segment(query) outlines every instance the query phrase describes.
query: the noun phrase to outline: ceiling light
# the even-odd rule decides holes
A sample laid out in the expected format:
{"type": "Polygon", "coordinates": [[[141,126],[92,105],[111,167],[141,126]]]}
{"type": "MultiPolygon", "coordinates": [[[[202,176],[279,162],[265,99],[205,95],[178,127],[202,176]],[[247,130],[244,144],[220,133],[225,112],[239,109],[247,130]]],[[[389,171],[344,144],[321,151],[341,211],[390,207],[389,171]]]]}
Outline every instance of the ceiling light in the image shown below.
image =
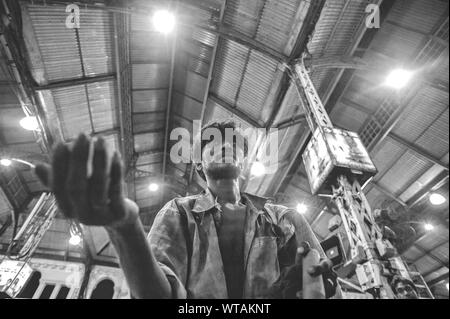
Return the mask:
{"type": "Polygon", "coordinates": [[[442,195],[437,193],[432,193],[429,197],[430,203],[436,206],[438,206],[444,204],[446,202],[446,198],[442,195]]]}
{"type": "Polygon", "coordinates": [[[39,127],[39,125],[36,117],[32,116],[27,116],[20,120],[19,125],[20,123],[21,127],[27,130],[34,131],[38,129],[39,127]]]}
{"type": "Polygon", "coordinates": [[[308,208],[304,203],[299,203],[296,208],[298,212],[298,213],[303,214],[305,214],[308,208]]]}
{"type": "Polygon", "coordinates": [[[149,190],[152,192],[155,192],[159,190],[159,185],[155,183],[151,183],[149,186],[149,190]]]}
{"type": "Polygon", "coordinates": [[[81,242],[81,237],[78,235],[72,235],[69,240],[69,242],[71,245],[76,246],[80,244],[81,242]]]}
{"type": "Polygon", "coordinates": [[[174,29],[175,25],[175,16],[170,12],[166,10],[160,10],[155,12],[152,19],[154,27],[157,31],[167,35],[169,33],[174,29]]]}
{"type": "Polygon", "coordinates": [[[449,283],[447,281],[446,286],[447,290],[449,290],[449,283]]]}
{"type": "Polygon", "coordinates": [[[8,159],[1,159],[0,162],[1,165],[7,167],[11,165],[12,163],[12,161],[8,159]]]}
{"type": "Polygon", "coordinates": [[[393,71],[388,75],[388,76],[385,83],[386,85],[396,89],[401,89],[405,87],[409,82],[414,74],[410,71],[409,71],[402,69],[397,69],[393,71]]]}
{"type": "Polygon", "coordinates": [[[254,162],[251,168],[251,175],[258,177],[259,177],[265,174],[266,173],[266,169],[264,165],[263,164],[259,162],[254,162]]]}
{"type": "Polygon", "coordinates": [[[424,226],[424,227],[426,231],[430,231],[434,230],[434,225],[430,224],[431,223],[426,223],[424,226]]]}

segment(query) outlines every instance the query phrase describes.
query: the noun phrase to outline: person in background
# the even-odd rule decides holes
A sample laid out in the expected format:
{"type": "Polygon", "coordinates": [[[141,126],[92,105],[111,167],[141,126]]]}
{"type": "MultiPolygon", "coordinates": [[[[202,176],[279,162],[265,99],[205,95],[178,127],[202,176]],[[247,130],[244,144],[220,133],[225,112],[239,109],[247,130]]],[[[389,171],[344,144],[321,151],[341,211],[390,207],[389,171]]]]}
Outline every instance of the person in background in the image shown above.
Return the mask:
{"type": "Polygon", "coordinates": [[[416,287],[414,283],[410,280],[403,277],[397,276],[395,277],[394,277],[391,283],[391,286],[395,294],[397,299],[419,299],[418,292],[416,287]]]}

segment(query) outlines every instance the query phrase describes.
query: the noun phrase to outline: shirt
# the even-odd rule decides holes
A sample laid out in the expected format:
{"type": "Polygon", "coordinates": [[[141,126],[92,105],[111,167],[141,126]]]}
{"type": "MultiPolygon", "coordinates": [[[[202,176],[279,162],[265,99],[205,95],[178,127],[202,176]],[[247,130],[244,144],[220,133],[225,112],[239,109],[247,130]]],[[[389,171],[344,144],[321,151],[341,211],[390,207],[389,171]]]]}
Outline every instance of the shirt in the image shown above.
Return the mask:
{"type": "MultiPolygon", "coordinates": [[[[228,294],[216,229],[220,223],[221,217],[221,206],[209,190],[197,195],[173,199],[164,206],[157,215],[148,236],[148,241],[157,261],[170,282],[174,298],[195,298],[228,299],[228,294]]],[[[271,203],[266,199],[247,194],[241,194],[242,201],[247,207],[244,230],[244,279],[242,295],[244,299],[265,298],[269,290],[279,277],[282,269],[294,263],[297,245],[305,240],[324,257],[323,251],[318,241],[304,217],[293,209],[271,203]]]]}

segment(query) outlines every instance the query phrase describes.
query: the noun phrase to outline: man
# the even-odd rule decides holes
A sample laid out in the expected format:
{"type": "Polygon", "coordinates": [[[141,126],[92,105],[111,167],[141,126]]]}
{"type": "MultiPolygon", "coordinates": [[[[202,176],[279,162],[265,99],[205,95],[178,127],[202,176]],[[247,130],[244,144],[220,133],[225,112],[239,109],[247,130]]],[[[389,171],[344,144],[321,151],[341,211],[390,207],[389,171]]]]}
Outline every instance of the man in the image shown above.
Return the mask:
{"type": "MultiPolygon", "coordinates": [[[[309,252],[306,246],[296,249],[305,241],[314,249],[321,251],[320,245],[304,218],[293,210],[273,204],[261,198],[241,193],[239,179],[243,171],[248,150],[246,141],[231,122],[212,123],[201,131],[215,129],[221,133],[221,139],[201,140],[201,163],[196,164],[200,174],[204,177],[208,187],[202,194],[172,200],[163,207],[156,217],[147,240],[139,218],[137,205],[123,195],[121,162],[117,153],[109,156],[103,138],[97,139],[93,148],[92,175],[87,177],[90,140],[84,135],[80,135],[71,149],[62,143],[54,151],[52,166],[38,165],[35,170],[42,182],[53,190],[59,206],[66,216],[85,224],[105,227],[116,250],[133,298],[254,298],[277,297],[294,298],[302,288],[301,259],[309,252]],[[237,136],[230,141],[226,140],[226,130],[232,130],[237,136]]],[[[325,272],[327,263],[321,262],[308,269],[309,275],[318,276],[325,272]]],[[[323,275],[329,296],[335,291],[335,281],[329,279],[328,273],[323,275]]]]}
{"type": "Polygon", "coordinates": [[[419,299],[418,293],[416,287],[412,281],[402,277],[398,276],[395,276],[391,282],[391,286],[395,294],[397,299],[419,299]]]}

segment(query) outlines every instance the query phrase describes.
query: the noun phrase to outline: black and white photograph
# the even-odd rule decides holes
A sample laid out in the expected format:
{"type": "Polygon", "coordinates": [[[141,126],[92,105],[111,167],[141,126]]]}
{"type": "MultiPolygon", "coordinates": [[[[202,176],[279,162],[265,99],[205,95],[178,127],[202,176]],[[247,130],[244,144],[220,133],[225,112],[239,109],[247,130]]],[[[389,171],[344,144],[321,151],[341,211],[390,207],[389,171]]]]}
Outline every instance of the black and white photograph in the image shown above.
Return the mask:
{"type": "Polygon", "coordinates": [[[449,0],[78,0],[0,0],[0,300],[0,305],[23,299],[85,299],[170,300],[150,303],[171,317],[279,317],[283,309],[302,309],[303,300],[322,300],[315,309],[347,300],[449,299],[449,0]]]}

